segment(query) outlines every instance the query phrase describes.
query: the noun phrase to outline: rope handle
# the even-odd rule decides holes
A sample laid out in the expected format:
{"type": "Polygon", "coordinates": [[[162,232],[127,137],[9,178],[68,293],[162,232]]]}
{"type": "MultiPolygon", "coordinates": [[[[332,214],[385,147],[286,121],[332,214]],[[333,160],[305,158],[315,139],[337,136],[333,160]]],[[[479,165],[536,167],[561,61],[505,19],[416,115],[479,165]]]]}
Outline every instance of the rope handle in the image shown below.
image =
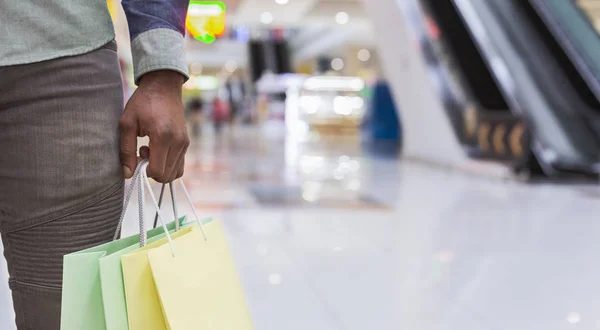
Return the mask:
{"type": "MultiPolygon", "coordinates": [[[[156,210],[161,226],[162,226],[168,240],[171,250],[173,258],[175,253],[172,239],[168,229],[160,213],[160,208],[157,202],[156,198],[154,194],[149,180],[147,176],[146,169],[149,163],[148,160],[142,160],[139,165],[140,169],[140,180],[143,180],[147,188],[153,204],[156,210]]],[[[147,234],[144,227],[143,229],[141,224],[140,227],[140,238],[144,238],[139,240],[142,247],[146,245],[147,234]]],[[[142,182],[139,183],[141,197],[140,208],[140,213],[143,213],[144,196],[143,194],[144,190],[142,182]]]]}
{"type": "MultiPolygon", "coordinates": [[[[139,221],[140,237],[140,246],[145,246],[147,239],[144,217],[144,208],[145,196],[143,187],[145,183],[149,191],[151,198],[156,210],[154,227],[158,226],[157,220],[159,220],[166,234],[170,244],[174,256],[173,244],[167,228],[160,213],[160,208],[164,194],[165,184],[161,187],[160,199],[158,203],[151,188],[150,182],[147,176],[146,169],[149,163],[149,160],[142,160],[135,169],[130,185],[125,195],[123,208],[120,217],[113,239],[114,240],[119,238],[127,208],[136,185],[138,186],[139,221]]],[[[179,181],[185,196],[191,208],[194,215],[195,219],[201,230],[205,241],[207,240],[207,235],[203,224],[200,220],[193,202],[183,180],[180,177],[179,181]]],[[[175,219],[176,225],[176,230],[179,230],[179,220],[176,200],[175,197],[175,185],[170,181],[169,186],[175,219]]]]}
{"type": "MultiPolygon", "coordinates": [[[[175,197],[176,192],[175,191],[175,187],[172,182],[170,182],[169,187],[171,198],[173,209],[174,216],[175,220],[176,231],[180,231],[180,226],[178,212],[175,197]]],[[[164,195],[166,184],[162,184],[158,202],[158,206],[162,208],[162,203],[164,195]]],[[[157,212],[154,219],[153,228],[156,228],[158,224],[158,214],[157,212]]]]}
{"type": "MultiPolygon", "coordinates": [[[[187,201],[194,215],[196,223],[198,224],[202,232],[205,242],[207,239],[207,237],[204,226],[198,215],[192,199],[185,185],[185,184],[182,178],[178,179],[187,201]]],[[[178,213],[177,209],[177,205],[175,197],[176,192],[175,191],[175,185],[170,181],[169,187],[171,194],[171,198],[173,206],[173,209],[177,223],[176,224],[177,230],[179,230],[179,225],[177,213],[178,213]]],[[[163,198],[165,185],[163,185],[160,195],[158,205],[160,206],[163,198]]],[[[157,225],[158,212],[155,217],[154,226],[155,228],[157,225]]]]}
{"type": "Polygon", "coordinates": [[[153,192],[151,188],[149,180],[146,173],[146,169],[148,165],[148,160],[142,160],[138,165],[135,170],[129,187],[125,195],[123,208],[113,239],[114,240],[119,238],[127,208],[136,185],[138,189],[138,201],[139,223],[139,228],[140,246],[142,247],[147,244],[147,236],[144,219],[145,189],[144,184],[148,188],[151,199],[157,213],[157,217],[161,224],[169,242],[173,256],[174,256],[174,252],[172,240],[163,218],[160,213],[160,207],[157,202],[153,192]]]}

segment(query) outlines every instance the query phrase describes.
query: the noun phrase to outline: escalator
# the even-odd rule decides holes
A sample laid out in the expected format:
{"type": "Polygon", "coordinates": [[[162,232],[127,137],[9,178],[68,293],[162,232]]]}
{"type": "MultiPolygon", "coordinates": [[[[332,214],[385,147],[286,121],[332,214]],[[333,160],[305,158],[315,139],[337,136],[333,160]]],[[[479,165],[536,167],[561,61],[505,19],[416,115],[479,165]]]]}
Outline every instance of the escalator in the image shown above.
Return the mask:
{"type": "Polygon", "coordinates": [[[531,158],[527,128],[520,118],[511,113],[509,106],[497,82],[479,50],[474,39],[452,0],[421,0],[420,4],[423,11],[421,42],[422,52],[434,83],[437,88],[458,140],[469,157],[506,163],[516,169],[527,167],[531,158]]]}
{"type": "Polygon", "coordinates": [[[597,94],[593,92],[594,85],[590,83],[589,68],[582,65],[574,52],[566,53],[564,40],[559,37],[556,27],[549,5],[564,4],[574,6],[573,2],[562,0],[505,0],[501,1],[487,0],[454,0],[456,7],[475,38],[477,46],[491,70],[512,112],[521,117],[531,131],[533,152],[547,175],[557,175],[568,173],[597,174],[600,146],[600,105],[597,94]]]}
{"type": "Polygon", "coordinates": [[[442,99],[457,137],[470,157],[506,162],[516,169],[539,168],[547,175],[556,176],[571,174],[597,175],[600,171],[600,39],[591,23],[573,0],[418,0],[422,15],[421,24],[420,45],[432,78],[442,99]]]}

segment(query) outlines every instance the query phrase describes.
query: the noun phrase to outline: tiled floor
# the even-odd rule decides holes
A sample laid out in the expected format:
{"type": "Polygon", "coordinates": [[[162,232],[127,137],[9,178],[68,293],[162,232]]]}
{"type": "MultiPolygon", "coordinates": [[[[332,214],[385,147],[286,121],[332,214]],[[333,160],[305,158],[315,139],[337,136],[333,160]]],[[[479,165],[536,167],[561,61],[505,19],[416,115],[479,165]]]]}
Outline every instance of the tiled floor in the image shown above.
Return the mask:
{"type": "MultiPolygon", "coordinates": [[[[236,133],[216,140],[209,135],[191,149],[186,181],[201,214],[219,216],[224,222],[228,237],[247,295],[257,330],[387,330],[574,329],[600,329],[600,267],[598,263],[600,247],[600,190],[595,186],[535,184],[531,185],[487,179],[416,164],[402,163],[392,158],[375,157],[361,150],[358,141],[350,139],[328,139],[314,135],[303,141],[285,137],[272,126],[259,130],[237,129],[236,133]]],[[[0,264],[0,330],[13,330],[4,263],[0,264]]],[[[130,212],[126,232],[135,232],[135,213],[130,212]]]]}

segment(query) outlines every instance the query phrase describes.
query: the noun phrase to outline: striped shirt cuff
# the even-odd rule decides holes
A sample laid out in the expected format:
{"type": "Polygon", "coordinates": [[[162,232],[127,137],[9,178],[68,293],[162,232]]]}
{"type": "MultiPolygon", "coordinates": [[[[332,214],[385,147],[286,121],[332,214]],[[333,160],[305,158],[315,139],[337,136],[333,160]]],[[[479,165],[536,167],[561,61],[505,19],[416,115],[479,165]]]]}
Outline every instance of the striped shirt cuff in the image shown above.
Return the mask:
{"type": "Polygon", "coordinates": [[[178,32],[174,30],[166,28],[156,28],[144,32],[138,35],[131,43],[134,71],[135,83],[138,84],[141,77],[145,74],[153,71],[164,70],[170,70],[178,72],[184,76],[186,81],[189,77],[184,48],[184,37],[178,32]]]}

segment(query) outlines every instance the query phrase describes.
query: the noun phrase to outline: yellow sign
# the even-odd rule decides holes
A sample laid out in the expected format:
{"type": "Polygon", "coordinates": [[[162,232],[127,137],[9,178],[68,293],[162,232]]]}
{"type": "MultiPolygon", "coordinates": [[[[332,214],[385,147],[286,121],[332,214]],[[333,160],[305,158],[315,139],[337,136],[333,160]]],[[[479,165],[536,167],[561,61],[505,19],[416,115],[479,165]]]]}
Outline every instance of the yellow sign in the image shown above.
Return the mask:
{"type": "Polygon", "coordinates": [[[488,152],[490,148],[490,146],[488,140],[489,134],[491,130],[490,124],[488,123],[483,123],[479,126],[478,139],[479,145],[482,151],[484,152],[488,152]]]}
{"type": "Polygon", "coordinates": [[[525,128],[523,124],[522,123],[518,123],[518,124],[514,126],[510,134],[509,141],[510,147],[514,156],[521,157],[524,153],[523,146],[521,142],[523,136],[525,132],[525,128]]]}
{"type": "Polygon", "coordinates": [[[469,105],[466,110],[464,115],[465,129],[466,134],[468,137],[472,137],[476,134],[477,128],[477,112],[476,108],[472,105],[469,105]]]}
{"type": "Polygon", "coordinates": [[[193,38],[199,41],[210,44],[225,33],[226,25],[226,5],[220,1],[208,1],[192,0],[189,6],[188,15],[186,19],[186,29],[193,38]]]}
{"type": "Polygon", "coordinates": [[[504,124],[498,124],[494,132],[493,138],[494,148],[498,153],[502,154],[506,153],[506,147],[505,147],[503,139],[506,133],[506,128],[504,124]]]}

